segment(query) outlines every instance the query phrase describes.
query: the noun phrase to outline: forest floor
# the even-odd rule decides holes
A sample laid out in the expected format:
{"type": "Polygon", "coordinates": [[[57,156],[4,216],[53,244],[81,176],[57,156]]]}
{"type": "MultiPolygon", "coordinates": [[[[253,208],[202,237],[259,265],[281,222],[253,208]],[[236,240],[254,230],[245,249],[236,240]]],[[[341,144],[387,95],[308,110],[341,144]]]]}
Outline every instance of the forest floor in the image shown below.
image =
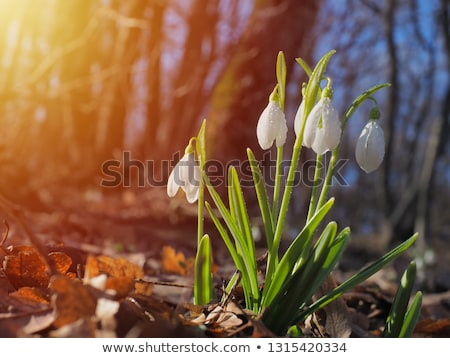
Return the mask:
{"type": "MultiPolygon", "coordinates": [[[[5,220],[0,255],[3,267],[0,271],[0,337],[273,337],[259,318],[241,306],[242,301],[238,291],[223,304],[214,303],[204,307],[192,305],[192,271],[196,240],[196,206],[185,205],[182,199],[168,200],[164,190],[150,190],[104,193],[95,188],[79,190],[60,188],[38,192],[33,206],[26,206],[1,198],[0,212],[5,220]],[[48,274],[49,265],[53,273],[48,274]]],[[[319,315],[299,328],[309,337],[337,336],[348,334],[352,337],[380,337],[402,271],[411,258],[403,258],[344,295],[339,316],[351,330],[346,333],[321,321],[319,315]]],[[[437,257],[433,281],[437,289],[424,293],[421,315],[413,337],[450,337],[450,243],[440,242],[435,250],[437,257]]],[[[214,278],[218,298],[223,284],[234,273],[234,267],[212,224],[206,221],[206,230],[211,233],[214,259],[214,278]]],[[[344,261],[357,257],[359,262],[372,260],[371,253],[350,244],[344,261]]],[[[350,274],[352,265],[343,263],[333,274],[336,281],[341,281],[350,274]]]]}

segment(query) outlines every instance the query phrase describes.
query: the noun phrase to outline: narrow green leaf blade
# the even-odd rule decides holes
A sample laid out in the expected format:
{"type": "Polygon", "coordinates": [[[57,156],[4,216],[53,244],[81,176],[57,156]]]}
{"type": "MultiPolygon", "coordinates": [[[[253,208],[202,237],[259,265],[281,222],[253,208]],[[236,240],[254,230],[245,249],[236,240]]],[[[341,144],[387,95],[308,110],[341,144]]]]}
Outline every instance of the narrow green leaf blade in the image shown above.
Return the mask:
{"type": "Polygon", "coordinates": [[[415,327],[420,315],[422,303],[422,294],[419,290],[416,294],[411,306],[406,314],[401,331],[400,330],[399,338],[407,338],[411,337],[414,331],[415,327]]]}
{"type": "Polygon", "coordinates": [[[307,257],[309,254],[309,247],[313,237],[313,235],[318,226],[334,204],[334,198],[331,198],[322,208],[315,213],[315,214],[293,241],[278,264],[272,278],[266,278],[263,294],[262,303],[263,307],[268,306],[281,289],[288,276],[292,274],[295,266],[300,267],[297,264],[300,257],[307,257]]]}
{"type": "Polygon", "coordinates": [[[196,274],[194,278],[194,299],[196,304],[201,305],[206,305],[211,301],[212,297],[212,261],[210,240],[208,234],[205,234],[200,241],[195,261],[196,271],[195,269],[196,274]]]}
{"type": "Polygon", "coordinates": [[[250,148],[247,148],[247,153],[252,174],[256,193],[260,211],[264,226],[265,234],[267,245],[268,251],[271,252],[272,248],[274,232],[274,223],[271,210],[269,201],[263,177],[261,171],[253,153],[250,148]]]}
{"type": "Polygon", "coordinates": [[[231,196],[230,201],[232,201],[234,206],[235,218],[238,223],[244,238],[246,250],[245,254],[249,256],[249,261],[255,262],[255,269],[256,267],[255,250],[250,220],[248,214],[239,180],[236,170],[236,168],[231,166],[229,170],[230,174],[230,179],[229,185],[231,189],[231,196]]]}
{"type": "Polygon", "coordinates": [[[324,296],[316,301],[312,304],[299,315],[304,318],[305,318],[312,313],[324,307],[329,303],[339,297],[344,293],[361,283],[391,262],[408,249],[416,240],[418,235],[416,233],[407,240],[396,247],[371,264],[361,270],[348,279],[324,296]]]}
{"type": "Polygon", "coordinates": [[[241,255],[239,255],[227,231],[221,223],[219,219],[215,214],[208,202],[206,202],[206,207],[209,214],[228,250],[238,271],[241,272],[242,278],[242,285],[245,299],[247,304],[251,303],[252,292],[249,277],[249,273],[246,265],[241,255]]]}
{"type": "Polygon", "coordinates": [[[395,338],[399,337],[401,331],[411,295],[414,285],[416,274],[416,265],[414,261],[412,261],[405,270],[401,278],[399,286],[386,321],[385,329],[382,335],[387,338],[395,338]]]}

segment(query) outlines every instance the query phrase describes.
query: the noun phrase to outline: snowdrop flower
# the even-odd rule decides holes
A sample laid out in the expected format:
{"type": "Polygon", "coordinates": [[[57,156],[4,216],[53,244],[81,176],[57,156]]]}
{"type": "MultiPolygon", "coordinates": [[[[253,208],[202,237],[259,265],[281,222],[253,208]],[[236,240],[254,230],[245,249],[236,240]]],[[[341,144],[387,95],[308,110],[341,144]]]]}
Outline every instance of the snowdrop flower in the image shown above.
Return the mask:
{"type": "Polygon", "coordinates": [[[288,128],[287,127],[285,115],[277,101],[269,100],[268,104],[261,114],[257,126],[257,136],[258,142],[262,149],[265,150],[270,148],[275,140],[277,147],[283,146],[286,140],[288,128]]]}
{"type": "Polygon", "coordinates": [[[355,153],[357,163],[366,173],[370,173],[379,167],[382,163],[385,152],[385,143],[383,130],[379,125],[377,120],[370,120],[363,129],[357,141],[355,153]]]}
{"type": "Polygon", "coordinates": [[[186,198],[189,203],[193,203],[197,201],[199,195],[200,175],[199,167],[195,159],[194,152],[188,150],[174,168],[169,177],[167,187],[167,193],[169,197],[174,197],[180,188],[186,193],[186,198]]]}
{"type": "Polygon", "coordinates": [[[304,131],[303,145],[314,150],[318,154],[323,154],[328,151],[336,148],[339,143],[341,134],[341,129],[339,117],[337,111],[334,107],[330,98],[328,97],[322,97],[313,108],[307,118],[304,131]]]}

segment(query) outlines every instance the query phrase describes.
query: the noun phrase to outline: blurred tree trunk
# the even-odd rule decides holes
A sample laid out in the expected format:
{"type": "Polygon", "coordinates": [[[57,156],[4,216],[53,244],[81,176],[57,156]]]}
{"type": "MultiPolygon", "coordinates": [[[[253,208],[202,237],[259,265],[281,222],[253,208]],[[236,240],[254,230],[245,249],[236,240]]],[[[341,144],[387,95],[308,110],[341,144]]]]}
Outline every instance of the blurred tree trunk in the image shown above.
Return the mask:
{"type": "MultiPolygon", "coordinates": [[[[115,66],[115,75],[106,83],[106,87],[99,101],[99,110],[96,129],[96,148],[100,159],[104,158],[109,159],[114,148],[123,148],[124,132],[127,109],[127,90],[130,86],[130,72],[133,63],[136,58],[136,47],[141,29],[131,25],[124,25],[121,21],[117,20],[117,33],[115,37],[114,45],[110,58],[110,66],[115,66]]],[[[117,11],[119,16],[130,19],[141,19],[147,3],[135,0],[125,2],[120,2],[117,11]]]]}
{"type": "Polygon", "coordinates": [[[161,118],[161,79],[162,75],[161,66],[161,60],[162,48],[164,40],[163,18],[166,10],[166,6],[165,2],[156,2],[151,9],[151,17],[149,21],[151,25],[147,51],[148,51],[149,63],[147,72],[148,94],[147,117],[144,133],[144,143],[143,147],[144,151],[144,157],[152,157],[157,144],[157,139],[158,129],[161,118]]]}
{"type": "Polygon", "coordinates": [[[320,1],[274,0],[265,0],[256,2],[252,13],[237,48],[222,74],[220,80],[213,93],[210,110],[207,116],[210,140],[209,152],[211,157],[226,162],[231,159],[246,159],[246,148],[250,147],[257,152],[259,147],[256,138],[256,125],[260,114],[267,104],[268,98],[276,83],[275,67],[277,54],[280,50],[284,51],[288,69],[288,81],[296,57],[301,57],[310,62],[312,54],[298,52],[305,38],[310,32],[319,9],[320,1]]]}
{"type": "MultiPolygon", "coordinates": [[[[172,78],[171,88],[173,92],[168,94],[170,101],[167,111],[167,117],[161,120],[161,131],[158,136],[157,147],[170,150],[165,155],[170,155],[175,151],[184,149],[190,137],[196,135],[202,119],[201,117],[210,95],[204,88],[206,79],[212,70],[214,62],[218,56],[216,49],[218,33],[217,26],[219,19],[219,0],[194,0],[185,20],[187,32],[183,49],[183,56],[172,78]]],[[[230,3],[236,7],[236,2],[230,3]]],[[[223,52],[224,60],[227,54],[223,52]]]]}

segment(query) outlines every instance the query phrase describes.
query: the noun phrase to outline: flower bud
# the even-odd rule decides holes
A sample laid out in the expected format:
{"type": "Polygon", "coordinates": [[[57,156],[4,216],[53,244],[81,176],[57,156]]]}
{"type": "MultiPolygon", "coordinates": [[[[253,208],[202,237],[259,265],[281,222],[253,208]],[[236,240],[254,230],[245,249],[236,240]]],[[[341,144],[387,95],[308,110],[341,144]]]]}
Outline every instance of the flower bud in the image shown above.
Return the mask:
{"type": "Polygon", "coordinates": [[[355,152],[356,160],[361,169],[363,169],[367,174],[377,169],[382,163],[385,152],[385,143],[383,131],[376,120],[370,120],[363,129],[357,141],[355,152]]]}

